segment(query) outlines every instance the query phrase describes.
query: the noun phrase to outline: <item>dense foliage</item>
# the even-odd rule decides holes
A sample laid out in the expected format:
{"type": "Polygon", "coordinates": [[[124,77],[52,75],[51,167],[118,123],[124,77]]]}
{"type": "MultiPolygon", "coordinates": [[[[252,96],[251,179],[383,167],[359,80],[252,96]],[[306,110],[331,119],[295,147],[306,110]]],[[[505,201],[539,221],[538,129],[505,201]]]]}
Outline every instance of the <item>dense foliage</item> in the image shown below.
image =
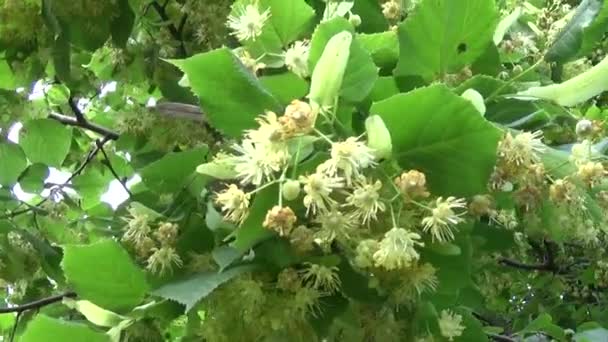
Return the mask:
{"type": "Polygon", "coordinates": [[[0,332],[6,341],[530,341],[608,341],[608,183],[605,152],[608,139],[608,0],[103,0],[0,0],[0,277],[5,305],[0,310],[0,332]]]}

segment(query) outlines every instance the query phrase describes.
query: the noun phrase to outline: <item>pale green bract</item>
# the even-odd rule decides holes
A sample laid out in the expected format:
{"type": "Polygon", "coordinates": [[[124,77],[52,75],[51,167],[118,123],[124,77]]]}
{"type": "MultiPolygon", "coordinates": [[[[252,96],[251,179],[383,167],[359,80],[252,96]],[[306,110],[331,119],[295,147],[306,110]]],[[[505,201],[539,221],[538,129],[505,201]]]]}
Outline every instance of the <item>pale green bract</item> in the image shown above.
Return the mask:
{"type": "Polygon", "coordinates": [[[347,31],[342,31],[331,38],[327,43],[319,60],[316,65],[312,74],[309,98],[314,110],[318,110],[323,111],[327,108],[334,107],[337,101],[344,76],[350,53],[350,47],[353,38],[351,33],[347,31]]]}

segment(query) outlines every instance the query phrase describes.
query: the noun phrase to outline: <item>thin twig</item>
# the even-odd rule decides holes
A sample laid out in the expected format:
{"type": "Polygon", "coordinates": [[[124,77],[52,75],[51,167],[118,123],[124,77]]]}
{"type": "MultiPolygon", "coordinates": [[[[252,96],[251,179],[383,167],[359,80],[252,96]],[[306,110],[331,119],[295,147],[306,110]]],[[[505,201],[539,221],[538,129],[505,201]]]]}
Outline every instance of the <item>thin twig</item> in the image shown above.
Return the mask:
{"type": "Polygon", "coordinates": [[[63,124],[71,126],[80,127],[93,132],[97,133],[106,137],[112,140],[116,140],[119,138],[119,134],[109,129],[87,121],[83,122],[79,122],[77,118],[56,113],[50,113],[49,118],[56,120],[63,124]]]}
{"type": "MultiPolygon", "coordinates": [[[[100,151],[100,148],[106,143],[112,139],[107,136],[102,139],[96,141],[94,146],[87,155],[85,159],[64,183],[54,189],[61,189],[65,187],[76,177],[82,173],[87,166],[95,157],[100,151]]],[[[51,196],[49,196],[44,198],[34,205],[28,207],[24,209],[10,212],[0,217],[0,219],[10,219],[16,217],[20,215],[25,214],[38,209],[38,208],[49,200],[51,196]]]]}
{"type": "Polygon", "coordinates": [[[38,309],[45,306],[61,301],[65,298],[74,298],[78,295],[74,292],[71,291],[56,295],[41,299],[28,303],[11,307],[4,308],[0,308],[0,314],[7,313],[17,313],[19,314],[25,311],[34,309],[38,309]]]}
{"type": "Polygon", "coordinates": [[[109,158],[102,144],[98,141],[96,141],[96,143],[100,150],[104,158],[104,163],[108,168],[113,175],[116,180],[120,183],[129,196],[132,196],[132,194],[128,188],[126,184],[126,181],[120,177],[113,167],[109,158]]]}
{"type": "Polygon", "coordinates": [[[20,319],[22,312],[17,312],[17,314],[15,318],[15,321],[11,330],[9,337],[9,342],[13,342],[15,337],[17,328],[19,324],[20,319]]]}

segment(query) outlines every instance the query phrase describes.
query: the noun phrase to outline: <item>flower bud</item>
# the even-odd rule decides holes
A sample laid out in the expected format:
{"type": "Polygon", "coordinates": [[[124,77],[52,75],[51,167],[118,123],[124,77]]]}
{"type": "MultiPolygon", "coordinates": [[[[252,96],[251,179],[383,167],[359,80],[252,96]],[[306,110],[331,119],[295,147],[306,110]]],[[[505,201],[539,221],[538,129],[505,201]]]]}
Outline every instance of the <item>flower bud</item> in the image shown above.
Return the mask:
{"type": "Polygon", "coordinates": [[[577,122],[575,130],[578,137],[583,137],[587,136],[591,134],[593,130],[593,122],[587,119],[584,119],[577,122]]]}
{"type": "Polygon", "coordinates": [[[312,107],[316,110],[321,110],[334,106],[339,94],[350,54],[350,48],[353,38],[351,33],[347,31],[342,31],[329,39],[313,71],[311,79],[311,85],[309,97],[312,107]]]}
{"type": "Polygon", "coordinates": [[[360,16],[355,14],[351,14],[349,18],[349,21],[353,27],[357,27],[361,25],[362,21],[361,17],[360,16]]]}
{"type": "Polygon", "coordinates": [[[373,149],[372,154],[378,159],[391,157],[392,149],[392,145],[391,136],[385,124],[380,116],[376,115],[372,115],[366,119],[365,124],[368,140],[367,146],[373,149]]]}
{"type": "Polygon", "coordinates": [[[482,116],[484,116],[486,112],[486,107],[482,95],[474,89],[467,89],[466,91],[461,94],[461,97],[471,102],[473,105],[482,116]]]}
{"type": "Polygon", "coordinates": [[[282,191],[282,197],[289,201],[295,200],[299,195],[300,191],[300,182],[296,180],[288,180],[283,184],[282,191]]]}

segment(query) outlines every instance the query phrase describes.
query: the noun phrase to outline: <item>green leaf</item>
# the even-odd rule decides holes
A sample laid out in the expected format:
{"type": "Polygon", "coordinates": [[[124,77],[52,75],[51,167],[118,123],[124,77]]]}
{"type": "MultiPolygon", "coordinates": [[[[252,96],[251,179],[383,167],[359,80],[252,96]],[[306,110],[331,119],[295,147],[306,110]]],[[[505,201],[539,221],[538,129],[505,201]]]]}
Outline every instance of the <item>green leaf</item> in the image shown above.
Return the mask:
{"type": "Polygon", "coordinates": [[[268,239],[275,235],[274,231],[264,228],[262,224],[267,213],[276,203],[279,190],[276,184],[258,192],[253,200],[247,219],[243,223],[240,228],[236,230],[235,235],[236,239],[232,244],[233,247],[242,252],[246,252],[258,243],[268,239]]]}
{"type": "Polygon", "coordinates": [[[196,148],[186,151],[167,154],[160,159],[146,166],[139,172],[143,181],[147,187],[159,193],[164,193],[173,192],[183,187],[189,176],[195,172],[197,167],[205,161],[208,150],[206,146],[196,148]]]}
{"type": "Polygon", "coordinates": [[[199,301],[205,297],[222,284],[239,275],[248,272],[253,271],[257,266],[246,265],[244,266],[238,266],[219,273],[213,272],[208,272],[202,273],[188,279],[167,284],[153,291],[152,294],[181,303],[186,306],[186,311],[190,311],[199,301]]]}
{"type": "Polygon", "coordinates": [[[0,89],[14,90],[16,86],[16,81],[12,71],[7,61],[3,59],[3,55],[0,55],[0,89]]]}
{"type": "Polygon", "coordinates": [[[83,342],[109,342],[110,340],[106,334],[94,330],[84,324],[74,323],[63,320],[53,318],[40,314],[28,324],[24,333],[19,340],[22,342],[37,342],[58,341],[83,342]]]}
{"type": "Polygon", "coordinates": [[[446,74],[456,72],[482,55],[491,42],[497,22],[498,16],[494,0],[434,0],[420,2],[412,15],[407,18],[399,27],[398,32],[400,47],[400,58],[395,72],[396,76],[419,75],[428,81],[446,74]]]}
{"type": "Polygon", "coordinates": [[[263,86],[271,92],[282,105],[288,105],[293,100],[302,98],[307,94],[309,86],[307,82],[291,72],[290,72],[260,77],[260,81],[263,86]]]}
{"type": "MultiPolygon", "coordinates": [[[[606,23],[608,20],[608,2],[601,0],[583,0],[577,8],[573,17],[557,36],[545,56],[548,61],[564,63],[572,59],[577,56],[582,47],[587,28],[591,28],[594,37],[593,42],[597,39],[601,38],[602,30],[606,30],[606,23]],[[601,19],[599,25],[591,26],[599,15],[601,19]]],[[[588,37],[584,43],[590,44],[588,37]]]]}
{"type": "MultiPolygon", "coordinates": [[[[378,76],[378,69],[375,65],[371,56],[362,46],[360,42],[355,39],[351,43],[350,53],[339,96],[350,102],[358,102],[363,100],[370,92],[378,76]]],[[[312,38],[309,59],[309,70],[313,70],[321,56],[326,45],[330,38],[343,31],[347,31],[354,33],[352,25],[344,18],[338,17],[319,25],[315,31],[312,38]]]]}
{"type": "Polygon", "coordinates": [[[279,103],[272,95],[241,63],[235,55],[227,48],[224,48],[196,55],[184,60],[172,60],[171,62],[181,69],[187,75],[193,91],[199,97],[202,108],[213,127],[232,137],[239,137],[244,130],[255,127],[255,118],[267,110],[274,110],[278,111],[279,103]]]}
{"type": "Polygon", "coordinates": [[[13,185],[18,180],[19,176],[27,167],[27,161],[23,151],[19,145],[6,142],[8,143],[0,143],[0,185],[7,186],[13,185]]]}
{"type": "Polygon", "coordinates": [[[558,340],[565,340],[565,335],[563,329],[558,326],[553,324],[551,315],[547,313],[542,313],[535,319],[531,322],[526,327],[522,332],[530,333],[537,332],[543,332],[548,334],[552,337],[558,340]]]}
{"type": "Polygon", "coordinates": [[[386,31],[384,32],[369,34],[360,34],[356,36],[356,40],[360,42],[362,47],[370,54],[375,64],[380,67],[394,67],[399,59],[399,44],[396,32],[392,31],[386,31]]]}
{"type": "Polygon", "coordinates": [[[46,93],[46,97],[48,101],[51,106],[61,106],[67,104],[70,97],[70,91],[68,87],[62,84],[55,84],[50,87],[46,93]]]}
{"type": "Polygon", "coordinates": [[[488,337],[484,332],[482,324],[467,310],[460,308],[454,311],[463,317],[462,323],[465,328],[461,335],[454,339],[454,341],[468,342],[469,341],[481,342],[488,341],[488,337]]]}
{"type": "Polygon", "coordinates": [[[21,130],[21,134],[19,142],[30,162],[35,163],[41,163],[55,167],[60,167],[68,154],[72,138],[72,130],[56,121],[49,119],[39,119],[26,122],[21,130]]]}
{"type": "Polygon", "coordinates": [[[352,13],[359,15],[361,18],[361,25],[357,27],[357,31],[361,32],[370,33],[386,31],[389,26],[387,20],[383,14],[380,4],[377,0],[356,0],[352,9],[352,13]]]}
{"type": "Polygon", "coordinates": [[[485,192],[488,179],[493,169],[496,158],[496,147],[501,135],[499,130],[480,116],[471,103],[461,98],[442,85],[435,85],[403,94],[399,94],[382,101],[374,103],[369,111],[382,117],[391,134],[394,155],[402,167],[416,169],[426,173],[432,192],[442,195],[466,196],[485,192]],[[458,174],[460,179],[457,183],[445,175],[458,174]]]}
{"type": "Polygon", "coordinates": [[[90,301],[104,308],[114,311],[125,311],[139,305],[148,289],[143,271],[134,264],[129,255],[116,241],[106,240],[94,244],[86,245],[69,245],[64,247],[64,256],[62,264],[68,283],[72,285],[80,298],[90,301]]]}
{"type": "Polygon", "coordinates": [[[271,14],[269,21],[270,25],[274,30],[283,45],[286,46],[303,35],[309,28],[312,21],[315,16],[314,10],[303,0],[261,0],[260,3],[261,8],[270,8],[271,14]]]}

